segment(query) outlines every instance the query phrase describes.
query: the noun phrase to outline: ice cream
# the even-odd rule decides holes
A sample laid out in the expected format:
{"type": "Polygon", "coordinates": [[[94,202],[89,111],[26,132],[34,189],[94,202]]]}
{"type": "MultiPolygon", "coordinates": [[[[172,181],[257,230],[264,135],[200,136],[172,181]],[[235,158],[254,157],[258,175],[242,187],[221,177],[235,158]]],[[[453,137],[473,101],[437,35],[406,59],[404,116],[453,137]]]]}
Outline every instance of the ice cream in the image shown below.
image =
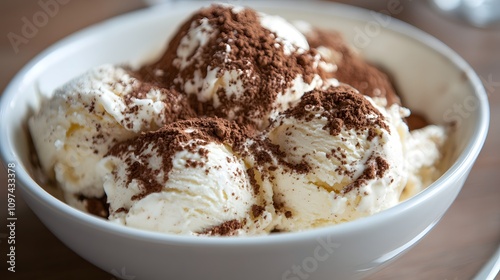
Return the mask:
{"type": "Polygon", "coordinates": [[[406,126],[400,121],[402,117],[400,111],[388,111],[374,104],[369,97],[364,96],[348,85],[344,84],[336,87],[333,86],[323,90],[316,90],[306,93],[297,105],[283,112],[270,126],[266,134],[267,144],[275,147],[268,148],[277,159],[277,163],[273,163],[270,171],[269,182],[273,186],[275,203],[286,218],[277,228],[286,231],[293,231],[349,221],[376,213],[397,204],[407,179],[405,172],[403,151],[397,125],[406,126]]]}
{"type": "Polygon", "coordinates": [[[134,70],[127,67],[104,65],[93,69],[56,90],[52,98],[44,101],[39,111],[30,120],[30,129],[43,170],[57,182],[70,205],[126,226],[172,234],[220,236],[234,236],[268,234],[277,231],[296,231],[347,222],[380,212],[421,191],[440,176],[439,164],[446,135],[445,127],[422,123],[421,128],[409,131],[406,120],[411,112],[403,106],[387,74],[366,61],[335,31],[318,29],[302,22],[292,24],[279,17],[263,14],[247,8],[224,5],[213,5],[195,13],[181,26],[157,61],[134,70]]]}
{"type": "Polygon", "coordinates": [[[246,170],[253,168],[247,159],[249,155],[245,148],[246,135],[235,123],[222,119],[207,118],[191,121],[181,121],[166,126],[156,131],[145,133],[136,138],[118,144],[109,151],[109,155],[101,163],[104,174],[104,186],[110,205],[110,220],[133,227],[169,233],[203,235],[242,235],[267,233],[272,229],[274,213],[272,198],[272,190],[266,190],[253,184],[255,174],[246,170]]]}
{"type": "Polygon", "coordinates": [[[90,70],[56,90],[52,98],[43,101],[40,110],[29,122],[30,133],[37,136],[32,139],[42,168],[50,179],[55,180],[64,193],[65,198],[71,205],[85,210],[88,198],[101,198],[104,194],[102,177],[97,175],[96,165],[114,144],[133,137],[144,131],[156,129],[175,120],[188,118],[195,115],[188,105],[185,96],[170,89],[156,87],[138,80],[127,70],[119,66],[103,65],[90,70]]]}
{"type": "Polygon", "coordinates": [[[306,92],[319,87],[327,82],[326,75],[335,69],[335,65],[324,61],[315,49],[310,49],[307,39],[298,29],[280,17],[257,13],[253,10],[227,6],[215,6],[194,14],[180,29],[173,38],[164,54],[157,63],[143,68],[142,73],[146,79],[151,79],[163,85],[174,86],[189,96],[193,107],[200,115],[217,116],[235,121],[244,126],[249,125],[261,129],[265,128],[278,113],[288,108],[306,92]]]}
{"type": "Polygon", "coordinates": [[[405,165],[407,169],[405,173],[408,177],[408,181],[404,190],[400,198],[401,202],[413,196],[423,190],[440,177],[442,173],[441,166],[441,160],[443,156],[442,150],[446,143],[446,131],[443,127],[435,125],[428,125],[422,128],[413,130],[407,134],[403,143],[405,154],[405,165]]]}

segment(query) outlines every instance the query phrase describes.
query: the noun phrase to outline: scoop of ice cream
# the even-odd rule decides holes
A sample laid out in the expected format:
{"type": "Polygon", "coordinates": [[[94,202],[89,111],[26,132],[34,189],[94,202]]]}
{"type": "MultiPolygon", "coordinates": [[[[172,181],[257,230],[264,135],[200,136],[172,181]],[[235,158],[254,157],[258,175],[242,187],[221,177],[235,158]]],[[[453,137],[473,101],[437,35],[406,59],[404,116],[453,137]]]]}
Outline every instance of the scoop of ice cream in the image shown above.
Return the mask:
{"type": "Polygon", "coordinates": [[[441,176],[440,164],[443,159],[444,144],[447,138],[446,128],[435,125],[429,125],[422,128],[413,130],[407,134],[403,143],[405,154],[405,165],[407,169],[408,177],[408,182],[404,189],[400,199],[402,201],[408,199],[421,191],[427,187],[441,176]]]}
{"type": "Polygon", "coordinates": [[[101,177],[96,174],[96,165],[115,143],[132,137],[142,131],[153,130],[167,123],[194,115],[187,107],[187,99],[172,90],[161,89],[139,81],[123,68],[110,65],[103,65],[90,70],[56,90],[52,98],[43,101],[39,111],[29,121],[29,127],[42,168],[49,177],[57,182],[64,192],[68,202],[81,209],[87,203],[81,201],[85,198],[100,198],[104,194],[101,177]]]}
{"type": "Polygon", "coordinates": [[[269,149],[273,151],[278,164],[270,170],[276,206],[286,217],[278,228],[287,231],[292,231],[345,222],[373,214],[397,204],[402,190],[406,183],[403,154],[398,128],[393,125],[392,117],[401,120],[401,116],[390,114],[382,107],[377,106],[368,98],[346,84],[324,90],[316,90],[305,94],[299,103],[282,114],[272,123],[267,135],[269,149]]]}
{"type": "Polygon", "coordinates": [[[335,31],[313,27],[307,23],[300,21],[295,24],[306,36],[310,46],[318,51],[325,60],[336,66],[334,71],[328,73],[328,77],[337,79],[339,82],[348,84],[354,87],[361,93],[371,97],[386,98],[388,107],[394,103],[401,103],[399,98],[387,74],[369,63],[346,42],[341,33],[335,31]]]}
{"type": "Polygon", "coordinates": [[[272,201],[272,190],[265,190],[253,184],[255,173],[246,171],[252,168],[244,157],[248,155],[244,147],[246,138],[237,125],[226,120],[208,118],[191,121],[183,121],[168,125],[157,131],[145,133],[136,138],[118,144],[111,149],[108,155],[100,164],[105,173],[104,187],[110,207],[110,215],[109,219],[128,226],[167,233],[203,235],[238,235],[267,233],[271,230],[274,213],[272,201]]]}
{"type": "Polygon", "coordinates": [[[197,12],[181,27],[168,46],[167,50],[157,63],[144,67],[141,72],[143,76],[158,83],[169,85],[174,84],[182,91],[189,95],[193,106],[200,115],[217,116],[236,121],[242,125],[251,125],[261,129],[269,125],[269,120],[298,100],[306,92],[323,85],[326,73],[333,70],[333,65],[322,60],[320,55],[314,50],[309,48],[306,38],[291,24],[280,17],[263,14],[250,9],[225,5],[215,5],[197,12]]]}

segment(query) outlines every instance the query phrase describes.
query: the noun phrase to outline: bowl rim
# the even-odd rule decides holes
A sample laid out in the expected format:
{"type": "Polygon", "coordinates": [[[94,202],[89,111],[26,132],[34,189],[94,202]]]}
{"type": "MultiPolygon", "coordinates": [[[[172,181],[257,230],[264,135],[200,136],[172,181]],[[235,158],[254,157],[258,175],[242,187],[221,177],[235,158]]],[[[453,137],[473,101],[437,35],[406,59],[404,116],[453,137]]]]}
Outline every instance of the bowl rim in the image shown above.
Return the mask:
{"type": "MultiPolygon", "coordinates": [[[[85,224],[98,230],[135,239],[158,243],[167,243],[197,246],[250,246],[272,244],[281,244],[316,239],[322,236],[331,236],[361,230],[372,226],[417,206],[451,185],[445,182],[466,174],[468,168],[473,165],[485,141],[489,125],[489,110],[487,94],[481,80],[469,64],[452,49],[431,35],[409,24],[394,18],[390,18],[389,25],[381,27],[403,36],[416,40],[426,47],[438,53],[463,72],[466,78],[473,88],[472,94],[478,99],[477,113],[478,117],[472,135],[463,151],[449,169],[437,180],[418,194],[390,208],[370,216],[341,224],[295,232],[290,232],[272,235],[233,237],[210,237],[175,235],[149,231],[118,225],[104,219],[87,214],[72,207],[52,196],[34,181],[25,169],[19,167],[20,158],[15,151],[13,143],[8,136],[0,145],[0,154],[5,166],[9,163],[16,163],[16,175],[19,180],[22,190],[53,211],[57,211],[80,223],[85,224]]],[[[47,60],[60,49],[86,37],[96,31],[126,22],[132,22],[153,13],[178,13],[194,10],[208,3],[203,1],[196,3],[190,1],[181,3],[177,2],[164,4],[127,13],[95,24],[72,34],[57,42],[39,54],[24,66],[13,78],[0,97],[0,119],[5,120],[9,118],[9,109],[16,102],[15,98],[16,92],[28,75],[36,75],[38,65],[47,60]]],[[[291,12],[303,11],[325,15],[340,15],[344,18],[368,22],[376,12],[344,4],[316,1],[304,3],[295,1],[291,4],[283,5],[285,1],[256,1],[241,3],[258,10],[277,8],[291,12]]],[[[8,122],[1,122],[0,131],[1,136],[10,135],[8,122]]],[[[382,16],[387,16],[378,12],[382,16]]]]}

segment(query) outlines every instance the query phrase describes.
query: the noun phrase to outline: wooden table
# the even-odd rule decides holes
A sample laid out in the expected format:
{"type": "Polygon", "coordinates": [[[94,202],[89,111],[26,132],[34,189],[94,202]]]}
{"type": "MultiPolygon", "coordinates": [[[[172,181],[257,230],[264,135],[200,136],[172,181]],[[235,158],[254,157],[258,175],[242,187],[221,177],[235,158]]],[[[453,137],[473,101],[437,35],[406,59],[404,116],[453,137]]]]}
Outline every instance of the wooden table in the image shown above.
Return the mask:
{"type": "MultiPolygon", "coordinates": [[[[482,30],[467,26],[437,13],[424,1],[399,0],[402,10],[392,15],[414,25],[438,38],[453,48],[468,61],[484,80],[490,97],[492,123],[486,143],[462,191],[440,223],[417,245],[410,252],[369,278],[374,279],[470,279],[494,251],[500,240],[500,160],[498,149],[500,142],[500,68],[500,30],[482,30]]],[[[141,0],[86,0],[61,1],[57,11],[35,33],[33,37],[15,47],[7,39],[8,32],[20,33],[25,19],[30,19],[38,12],[43,10],[36,0],[0,1],[0,33],[2,37],[0,45],[0,56],[2,64],[0,78],[0,90],[4,88],[16,72],[33,57],[54,42],[93,23],[145,6],[141,0]]],[[[17,200],[16,257],[16,273],[6,273],[6,211],[6,171],[0,167],[0,205],[5,208],[0,211],[0,279],[114,279],[113,275],[94,266],[81,258],[66,247],[50,233],[21,199],[17,200]]],[[[388,10],[390,1],[368,1],[356,0],[348,3],[378,11],[388,10]]]]}

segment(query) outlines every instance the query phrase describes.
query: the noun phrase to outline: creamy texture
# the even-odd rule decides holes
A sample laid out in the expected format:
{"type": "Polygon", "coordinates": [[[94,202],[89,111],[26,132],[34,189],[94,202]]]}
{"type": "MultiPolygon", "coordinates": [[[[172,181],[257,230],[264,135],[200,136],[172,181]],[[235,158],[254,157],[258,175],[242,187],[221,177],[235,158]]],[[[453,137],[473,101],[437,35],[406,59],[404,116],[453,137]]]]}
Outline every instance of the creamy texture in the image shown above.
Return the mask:
{"type": "Polygon", "coordinates": [[[133,227],[169,233],[199,235],[214,233],[224,235],[262,234],[270,232],[274,214],[271,192],[252,185],[250,177],[255,173],[248,173],[249,163],[245,161],[238,139],[220,139],[216,131],[230,129],[228,123],[219,119],[208,119],[201,121],[187,122],[165,127],[158,131],[142,135],[138,138],[115,146],[108,156],[100,164],[104,173],[104,186],[110,206],[110,220],[133,227]]]}
{"type": "Polygon", "coordinates": [[[286,217],[278,227],[283,230],[291,231],[345,222],[373,214],[398,204],[400,194],[406,183],[403,154],[403,150],[397,128],[392,123],[393,118],[401,119],[401,115],[389,115],[383,107],[379,107],[371,103],[368,97],[363,96],[354,89],[345,85],[324,90],[307,93],[296,107],[284,112],[271,126],[267,136],[271,144],[276,145],[279,152],[275,153],[278,158],[277,168],[273,168],[270,181],[273,186],[275,200],[286,217]]]}
{"type": "Polygon", "coordinates": [[[246,125],[254,126],[259,130],[265,128],[278,113],[288,108],[306,92],[325,85],[324,75],[334,69],[334,65],[323,60],[318,52],[310,50],[306,37],[290,23],[280,17],[257,13],[249,9],[237,9],[224,6],[214,6],[213,9],[202,10],[185,23],[173,39],[163,57],[156,64],[143,68],[143,75],[150,78],[156,69],[166,69],[167,75],[154,78],[165,84],[173,84],[190,96],[192,104],[199,114],[222,117],[246,125]]]}
{"type": "Polygon", "coordinates": [[[162,126],[174,118],[189,114],[180,113],[184,110],[181,104],[184,97],[176,93],[145,84],[130,75],[128,71],[121,67],[109,65],[103,65],[90,70],[56,90],[53,97],[49,100],[44,100],[38,113],[30,119],[29,126],[31,134],[36,136],[33,140],[42,168],[51,179],[55,179],[64,192],[67,199],[79,208],[83,207],[75,197],[83,196],[99,198],[103,196],[102,177],[98,176],[96,172],[97,163],[107,152],[111,146],[120,141],[134,137],[140,132],[155,129],[162,126]],[[170,103],[164,103],[168,97],[170,103]]]}
{"type": "Polygon", "coordinates": [[[405,148],[405,165],[408,176],[408,182],[401,196],[401,201],[405,200],[422,191],[441,176],[442,172],[440,169],[440,161],[443,156],[442,151],[444,147],[447,136],[445,128],[441,126],[429,125],[425,127],[411,131],[407,136],[403,144],[405,148]]]}

